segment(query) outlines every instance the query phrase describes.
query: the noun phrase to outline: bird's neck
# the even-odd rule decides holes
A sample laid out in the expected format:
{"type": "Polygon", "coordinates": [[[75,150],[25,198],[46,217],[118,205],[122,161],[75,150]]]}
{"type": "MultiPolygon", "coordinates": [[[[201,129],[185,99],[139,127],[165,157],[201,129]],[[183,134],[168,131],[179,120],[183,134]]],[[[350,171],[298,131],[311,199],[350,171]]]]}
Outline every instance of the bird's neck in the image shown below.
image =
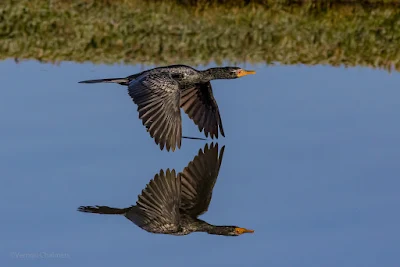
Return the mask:
{"type": "Polygon", "coordinates": [[[209,69],[202,71],[201,70],[202,78],[203,82],[207,82],[212,80],[223,79],[230,79],[222,69],[223,68],[209,68],[209,69]]]}

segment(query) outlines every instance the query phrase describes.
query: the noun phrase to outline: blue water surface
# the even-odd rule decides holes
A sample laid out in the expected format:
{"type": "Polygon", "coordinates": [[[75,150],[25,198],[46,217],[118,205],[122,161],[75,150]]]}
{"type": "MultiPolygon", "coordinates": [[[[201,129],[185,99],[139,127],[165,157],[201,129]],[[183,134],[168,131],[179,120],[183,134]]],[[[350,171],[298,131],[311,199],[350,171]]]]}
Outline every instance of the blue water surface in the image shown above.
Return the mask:
{"type": "MultiPolygon", "coordinates": [[[[226,136],[218,140],[219,146],[226,145],[225,154],[209,211],[200,218],[211,223],[221,225],[235,225],[256,230],[254,234],[231,237],[194,233],[183,237],[149,234],[122,217],[79,213],[75,210],[81,205],[104,205],[124,208],[135,203],[140,192],[160,169],[173,168],[180,172],[207,141],[183,140],[182,149],[173,153],[160,150],[145,130],[125,87],[112,84],[77,84],[81,80],[131,75],[144,69],[140,66],[79,64],[66,62],[59,65],[43,64],[33,61],[18,63],[8,60],[0,62],[1,83],[0,96],[0,203],[1,219],[0,266],[176,266],[185,266],[364,267],[372,266],[399,267],[400,244],[400,193],[400,122],[400,74],[360,67],[351,68],[323,66],[245,66],[256,70],[257,74],[234,80],[213,81],[214,94],[220,108],[226,136]]],[[[204,136],[183,112],[183,135],[204,136]]]]}

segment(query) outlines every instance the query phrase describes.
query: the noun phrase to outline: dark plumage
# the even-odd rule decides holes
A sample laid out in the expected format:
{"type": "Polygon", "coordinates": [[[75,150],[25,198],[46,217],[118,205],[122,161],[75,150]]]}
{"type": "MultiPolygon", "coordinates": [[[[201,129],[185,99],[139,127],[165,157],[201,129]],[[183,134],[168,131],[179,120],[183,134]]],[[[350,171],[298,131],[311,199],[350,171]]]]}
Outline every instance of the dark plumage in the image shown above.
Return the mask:
{"type": "Polygon", "coordinates": [[[247,71],[237,67],[212,68],[202,71],[183,65],[171,65],[173,66],[160,67],[145,71],[123,78],[114,78],[82,81],[79,83],[117,83],[121,85],[128,86],[128,92],[133,101],[138,107],[139,116],[147,130],[161,149],[174,150],[181,147],[182,131],[180,108],[182,108],[194,122],[198,127],[200,131],[204,130],[206,137],[218,138],[218,131],[225,136],[218,106],[214,98],[210,81],[217,79],[235,79],[250,74],[254,74],[254,71],[247,71]]]}
{"type": "Polygon", "coordinates": [[[252,233],[255,231],[235,226],[215,226],[197,218],[207,211],[212,197],[212,193],[221,165],[224,151],[224,147],[222,147],[218,158],[218,144],[215,145],[211,144],[210,149],[206,144],[204,151],[200,150],[197,156],[188,165],[182,172],[176,175],[175,170],[160,171],[148,184],[139,196],[135,206],[121,209],[104,206],[82,206],[78,208],[78,211],[101,214],[119,214],[124,216],[141,228],[149,232],[154,233],[177,235],[186,235],[193,232],[205,232],[218,235],[235,236],[245,233],[252,233]]]}

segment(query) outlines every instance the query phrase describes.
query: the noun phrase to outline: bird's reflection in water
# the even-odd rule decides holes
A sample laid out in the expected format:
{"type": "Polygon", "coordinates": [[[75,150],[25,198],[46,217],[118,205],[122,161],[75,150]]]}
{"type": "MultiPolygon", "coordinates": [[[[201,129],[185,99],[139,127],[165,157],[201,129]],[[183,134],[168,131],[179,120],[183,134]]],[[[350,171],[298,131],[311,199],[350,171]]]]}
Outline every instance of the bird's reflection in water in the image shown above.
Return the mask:
{"type": "Polygon", "coordinates": [[[139,196],[135,206],[124,208],[113,208],[106,206],[82,206],[77,209],[82,212],[102,214],[116,214],[124,216],[141,228],[149,232],[154,233],[177,235],[186,235],[193,232],[206,232],[210,234],[230,236],[236,236],[246,233],[252,233],[255,231],[235,226],[218,226],[212,225],[197,218],[202,214],[206,212],[210,203],[212,196],[212,192],[218,176],[223,157],[225,145],[219,151],[218,144],[205,145],[204,152],[200,149],[198,154],[181,173],[176,174],[175,170],[162,170],[148,183],[146,187],[139,196]]]}

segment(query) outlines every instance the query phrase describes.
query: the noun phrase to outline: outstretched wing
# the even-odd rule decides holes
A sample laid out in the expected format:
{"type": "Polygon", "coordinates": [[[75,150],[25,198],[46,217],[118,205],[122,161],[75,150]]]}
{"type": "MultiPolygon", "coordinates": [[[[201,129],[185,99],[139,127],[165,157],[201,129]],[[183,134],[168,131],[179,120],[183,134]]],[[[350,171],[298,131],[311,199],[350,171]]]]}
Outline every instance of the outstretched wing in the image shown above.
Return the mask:
{"type": "Polygon", "coordinates": [[[189,118],[193,120],[198,127],[201,132],[204,129],[205,136],[206,134],[207,138],[209,133],[211,138],[218,137],[218,128],[222,136],[225,136],[220,115],[219,109],[213,94],[211,85],[210,81],[206,83],[199,83],[184,89],[181,95],[180,105],[187,114],[188,114],[189,118]]]}
{"type": "Polygon", "coordinates": [[[138,106],[139,117],[156,143],[160,146],[161,151],[165,146],[169,152],[171,148],[173,152],[177,147],[180,148],[181,144],[182,132],[181,117],[179,104],[180,100],[180,95],[179,84],[166,73],[150,74],[145,74],[130,82],[128,88],[128,92],[132,99],[138,106]]]}
{"type": "Polygon", "coordinates": [[[160,173],[155,175],[154,179],[151,180],[146,187],[138,197],[137,205],[133,207],[124,215],[130,220],[144,230],[155,233],[173,233],[179,231],[180,217],[179,208],[180,204],[181,184],[179,179],[174,170],[170,171],[168,168],[165,174],[162,169],[160,173]]]}
{"type": "Polygon", "coordinates": [[[181,178],[182,193],[181,194],[181,204],[180,206],[181,210],[187,214],[194,216],[198,216],[207,211],[212,197],[212,192],[219,173],[220,168],[222,161],[225,146],[222,147],[218,158],[218,144],[214,145],[213,142],[208,149],[208,144],[205,145],[204,152],[200,149],[198,154],[180,174],[181,178]]]}

